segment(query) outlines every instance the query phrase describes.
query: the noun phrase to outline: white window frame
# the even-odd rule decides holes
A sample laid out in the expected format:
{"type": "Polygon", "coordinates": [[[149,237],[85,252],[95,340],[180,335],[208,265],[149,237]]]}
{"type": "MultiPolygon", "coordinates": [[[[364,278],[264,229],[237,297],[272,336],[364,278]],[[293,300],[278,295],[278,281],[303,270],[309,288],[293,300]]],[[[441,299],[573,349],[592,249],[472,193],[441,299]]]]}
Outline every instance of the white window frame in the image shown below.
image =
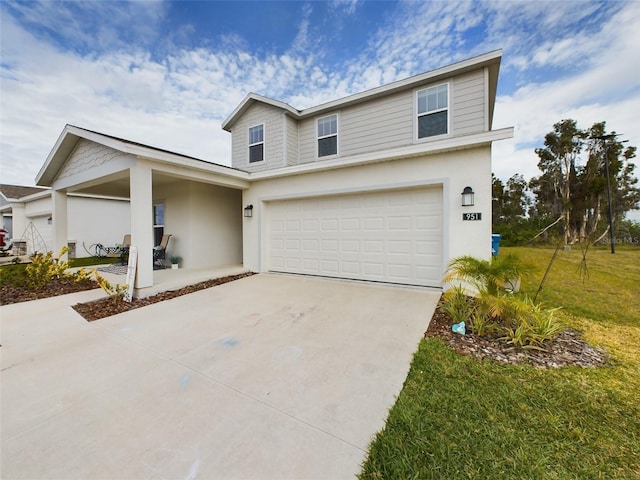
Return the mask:
{"type": "Polygon", "coordinates": [[[451,82],[444,82],[439,84],[433,85],[423,88],[416,89],[414,93],[414,141],[419,142],[429,141],[446,137],[451,135],[451,82]],[[419,118],[425,116],[435,114],[443,111],[447,111],[447,129],[446,133],[423,137],[419,137],[419,118]],[[446,85],[447,89],[447,106],[443,108],[437,108],[432,110],[420,113],[418,108],[419,94],[425,91],[438,88],[446,85]]]}
{"type": "Polygon", "coordinates": [[[339,141],[339,136],[340,122],[339,113],[336,112],[328,115],[324,115],[316,118],[314,124],[316,140],[316,158],[320,159],[324,159],[331,158],[338,156],[340,152],[339,141]],[[336,137],[336,153],[320,156],[319,141],[326,138],[335,137],[336,137]],[[319,135],[318,128],[320,121],[332,117],[336,117],[336,132],[326,135],[319,135]]]}
{"type": "Polygon", "coordinates": [[[248,155],[247,162],[249,165],[259,163],[265,161],[265,138],[266,134],[265,129],[265,123],[261,123],[249,127],[247,131],[248,139],[248,149],[247,151],[248,155]],[[257,146],[262,144],[262,160],[258,160],[251,163],[251,147],[257,146]],[[262,140],[258,142],[251,143],[251,130],[262,126],[262,140]]]}
{"type": "Polygon", "coordinates": [[[161,238],[164,234],[164,230],[166,219],[166,204],[164,200],[152,201],[153,214],[152,212],[153,218],[154,246],[160,243],[161,238]],[[162,223],[156,223],[158,216],[155,211],[159,208],[162,210],[162,223]]]}

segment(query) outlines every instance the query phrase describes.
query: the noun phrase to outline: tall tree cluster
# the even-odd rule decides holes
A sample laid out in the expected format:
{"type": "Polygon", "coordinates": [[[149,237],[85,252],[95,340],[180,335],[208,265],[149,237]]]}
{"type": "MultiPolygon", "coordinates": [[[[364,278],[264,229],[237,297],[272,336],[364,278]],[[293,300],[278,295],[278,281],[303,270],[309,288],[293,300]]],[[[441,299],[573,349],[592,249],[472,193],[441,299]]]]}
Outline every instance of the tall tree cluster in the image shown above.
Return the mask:
{"type": "Polygon", "coordinates": [[[534,230],[552,224],[567,244],[585,241],[591,243],[596,242],[609,232],[609,215],[608,186],[611,193],[612,221],[615,227],[622,224],[626,213],[640,206],[640,189],[634,173],[635,166],[631,161],[636,155],[636,147],[624,145],[615,132],[607,132],[605,122],[596,123],[587,129],[580,129],[575,120],[567,119],[553,125],[553,130],[545,136],[544,147],[535,150],[539,159],[538,166],[542,174],[531,179],[528,184],[518,173],[505,183],[493,176],[493,219],[494,231],[508,233],[514,242],[525,241],[523,235],[535,236],[534,230]],[[607,166],[609,171],[609,186],[607,182],[607,166]]]}

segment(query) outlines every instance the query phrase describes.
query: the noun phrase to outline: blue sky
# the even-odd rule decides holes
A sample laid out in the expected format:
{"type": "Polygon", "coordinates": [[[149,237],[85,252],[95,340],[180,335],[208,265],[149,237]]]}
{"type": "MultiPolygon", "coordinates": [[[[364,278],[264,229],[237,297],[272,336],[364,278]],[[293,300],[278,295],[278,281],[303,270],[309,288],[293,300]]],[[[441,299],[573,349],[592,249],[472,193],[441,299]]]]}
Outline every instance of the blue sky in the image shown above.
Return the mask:
{"type": "Polygon", "coordinates": [[[535,147],[542,146],[544,135],[561,119],[574,117],[582,128],[603,120],[632,144],[640,147],[640,2],[540,1],[363,1],[149,2],[92,1],[88,2],[28,2],[4,0],[0,3],[0,142],[1,182],[31,185],[62,129],[68,123],[224,164],[230,164],[230,136],[219,125],[251,90],[302,109],[498,49],[504,50],[493,128],[515,126],[515,139],[494,143],[493,170],[503,180],[514,174],[537,175],[535,147]]]}

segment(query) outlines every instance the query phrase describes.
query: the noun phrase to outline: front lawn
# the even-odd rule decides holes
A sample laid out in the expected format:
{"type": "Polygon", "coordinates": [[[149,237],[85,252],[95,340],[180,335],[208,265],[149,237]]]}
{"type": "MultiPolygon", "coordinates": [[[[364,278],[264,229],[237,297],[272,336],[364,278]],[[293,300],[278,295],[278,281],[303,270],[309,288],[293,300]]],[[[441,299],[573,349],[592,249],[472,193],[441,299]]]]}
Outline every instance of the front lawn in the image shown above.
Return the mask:
{"type": "MultiPolygon", "coordinates": [[[[440,340],[432,338],[422,340],[399,398],[390,412],[384,430],[373,440],[360,478],[408,479],[503,478],[521,479],[640,478],[640,383],[640,311],[637,287],[640,283],[640,249],[623,249],[612,255],[607,249],[591,249],[587,257],[590,277],[583,282],[578,273],[581,257],[580,250],[560,251],[539,298],[548,306],[563,306],[562,318],[570,326],[584,330],[587,341],[608,350],[612,357],[611,366],[595,369],[572,367],[549,369],[508,365],[459,356],[440,340]]],[[[536,265],[535,273],[525,288],[533,296],[554,249],[510,248],[500,250],[514,252],[536,265]]]]}

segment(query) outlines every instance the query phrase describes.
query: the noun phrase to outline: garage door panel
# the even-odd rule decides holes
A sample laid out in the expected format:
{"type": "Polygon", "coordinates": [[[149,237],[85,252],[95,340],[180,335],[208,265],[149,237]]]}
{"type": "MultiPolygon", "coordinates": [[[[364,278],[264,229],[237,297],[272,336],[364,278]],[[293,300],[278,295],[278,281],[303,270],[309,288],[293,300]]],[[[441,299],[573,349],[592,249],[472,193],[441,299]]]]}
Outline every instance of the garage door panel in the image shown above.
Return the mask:
{"type": "Polygon", "coordinates": [[[348,195],[279,201],[268,203],[269,270],[408,284],[438,286],[442,271],[442,188],[423,188],[419,189],[363,193],[348,195]]]}

